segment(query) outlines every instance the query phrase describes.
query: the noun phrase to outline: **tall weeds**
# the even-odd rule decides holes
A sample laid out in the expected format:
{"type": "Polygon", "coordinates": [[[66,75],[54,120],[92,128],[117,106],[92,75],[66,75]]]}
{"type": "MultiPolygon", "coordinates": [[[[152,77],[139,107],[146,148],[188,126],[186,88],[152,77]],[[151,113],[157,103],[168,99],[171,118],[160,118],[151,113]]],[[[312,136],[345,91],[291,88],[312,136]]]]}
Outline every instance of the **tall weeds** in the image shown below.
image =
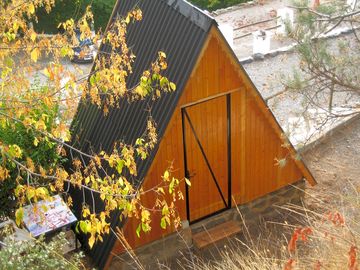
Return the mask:
{"type": "Polygon", "coordinates": [[[340,269],[359,270],[360,224],[360,209],[358,189],[350,183],[344,183],[344,188],[319,196],[305,193],[307,204],[299,205],[288,205],[279,207],[279,212],[288,214],[289,221],[280,223],[272,221],[265,222],[262,227],[256,228],[262,233],[252,233],[247,230],[246,223],[244,222],[246,236],[244,240],[237,239],[237,244],[221,252],[221,259],[210,263],[204,259],[196,266],[201,270],[226,270],[235,269],[258,270],[286,270],[309,269],[319,270],[323,269],[336,270],[340,269]],[[320,199],[325,197],[329,199],[324,201],[320,199]]]}

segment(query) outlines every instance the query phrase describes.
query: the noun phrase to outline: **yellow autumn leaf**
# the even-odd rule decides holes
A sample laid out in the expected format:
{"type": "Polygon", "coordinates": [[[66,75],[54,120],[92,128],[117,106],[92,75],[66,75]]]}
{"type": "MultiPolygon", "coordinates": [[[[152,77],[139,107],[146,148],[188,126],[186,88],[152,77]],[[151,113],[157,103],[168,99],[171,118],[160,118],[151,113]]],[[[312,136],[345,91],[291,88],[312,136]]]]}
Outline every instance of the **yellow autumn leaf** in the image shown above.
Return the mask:
{"type": "Polygon", "coordinates": [[[40,50],[38,48],[34,48],[36,49],[33,49],[30,55],[31,59],[33,62],[37,62],[38,59],[40,54],[40,50]]]}
{"type": "Polygon", "coordinates": [[[48,77],[50,77],[50,73],[48,69],[49,68],[45,68],[43,71],[44,75],[48,77]]]}
{"type": "Polygon", "coordinates": [[[85,218],[89,216],[90,214],[90,210],[88,208],[84,208],[83,211],[82,216],[85,218]]]}
{"type": "Polygon", "coordinates": [[[0,166],[0,181],[2,181],[8,178],[9,176],[9,170],[2,166],[0,166]]]}
{"type": "Polygon", "coordinates": [[[46,126],[45,122],[41,119],[39,119],[34,125],[36,129],[41,130],[46,130],[46,126]]]}
{"type": "Polygon", "coordinates": [[[52,99],[48,97],[45,97],[43,100],[45,105],[49,106],[49,107],[53,105],[52,99]]]}
{"type": "Polygon", "coordinates": [[[157,190],[158,193],[161,193],[165,195],[165,192],[163,188],[161,187],[160,186],[157,190]]]}
{"type": "Polygon", "coordinates": [[[36,40],[37,34],[34,32],[32,32],[30,36],[30,39],[34,42],[36,40]]]}
{"type": "Polygon", "coordinates": [[[32,188],[28,188],[26,191],[26,196],[29,201],[36,195],[35,190],[32,188]]]}
{"type": "Polygon", "coordinates": [[[168,182],[169,178],[170,175],[168,170],[167,169],[164,173],[164,176],[163,177],[166,182],[167,180],[168,182]]]}
{"type": "Polygon", "coordinates": [[[95,242],[95,236],[93,235],[92,234],[88,241],[89,247],[92,248],[95,242]]]}
{"type": "Polygon", "coordinates": [[[44,187],[40,187],[36,189],[36,196],[41,197],[39,198],[45,199],[48,195],[48,190],[44,187]]]}
{"type": "Polygon", "coordinates": [[[28,11],[30,14],[34,14],[35,12],[35,7],[33,3],[30,3],[28,7],[28,11]]]}
{"type": "Polygon", "coordinates": [[[103,242],[103,239],[101,235],[99,235],[97,236],[100,241],[103,242]]]}
{"type": "Polygon", "coordinates": [[[166,54],[162,51],[159,51],[158,53],[160,57],[165,58],[166,58],[166,54]]]}
{"type": "Polygon", "coordinates": [[[131,16],[129,13],[128,16],[127,16],[125,21],[127,25],[128,24],[130,23],[131,16]]]}
{"type": "Polygon", "coordinates": [[[85,183],[86,185],[89,184],[90,180],[90,178],[88,175],[85,179],[85,183]]]}
{"type": "Polygon", "coordinates": [[[54,192],[56,191],[56,189],[54,185],[50,184],[49,186],[51,191],[54,192]]]}
{"type": "Polygon", "coordinates": [[[19,24],[15,21],[13,24],[13,28],[15,32],[17,32],[19,28],[19,24]]]}

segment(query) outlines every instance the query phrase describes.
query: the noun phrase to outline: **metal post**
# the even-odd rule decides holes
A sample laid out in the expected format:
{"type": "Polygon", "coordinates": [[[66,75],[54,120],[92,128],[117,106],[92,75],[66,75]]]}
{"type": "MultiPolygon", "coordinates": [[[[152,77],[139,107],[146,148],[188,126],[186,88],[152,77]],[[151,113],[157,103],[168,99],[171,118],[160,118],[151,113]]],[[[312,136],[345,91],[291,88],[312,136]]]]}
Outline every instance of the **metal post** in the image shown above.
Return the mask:
{"type": "MultiPolygon", "coordinates": [[[[189,179],[190,177],[187,165],[187,161],[186,142],[185,123],[184,115],[185,111],[185,107],[181,109],[182,127],[183,143],[184,161],[184,168],[185,178],[189,179]]],[[[185,182],[185,186],[186,204],[186,211],[187,219],[190,223],[190,213],[189,194],[189,188],[187,184],[185,182]]]]}
{"type": "Polygon", "coordinates": [[[228,149],[227,147],[228,155],[228,208],[230,209],[232,206],[232,169],[231,150],[231,94],[227,94],[227,102],[226,100],[227,106],[227,139],[228,149]]]}

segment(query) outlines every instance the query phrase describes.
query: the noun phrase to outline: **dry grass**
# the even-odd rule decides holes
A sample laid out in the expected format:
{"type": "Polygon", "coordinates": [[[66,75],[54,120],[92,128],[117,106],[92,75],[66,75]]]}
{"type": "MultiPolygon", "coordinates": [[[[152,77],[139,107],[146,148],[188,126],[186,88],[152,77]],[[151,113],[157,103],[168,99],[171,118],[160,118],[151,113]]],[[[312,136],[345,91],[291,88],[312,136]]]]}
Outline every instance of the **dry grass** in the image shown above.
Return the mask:
{"type": "Polygon", "coordinates": [[[311,209],[305,205],[287,205],[280,208],[281,212],[291,213],[291,220],[285,223],[269,222],[261,229],[260,236],[254,242],[254,234],[245,229],[246,236],[244,240],[236,239],[238,244],[221,251],[221,259],[210,263],[200,259],[195,268],[202,270],[226,270],[235,269],[258,270],[283,269],[287,270],[296,269],[346,269],[353,270],[358,269],[358,252],[357,247],[360,242],[360,197],[357,189],[353,187],[347,190],[347,195],[340,192],[329,192],[328,196],[334,198],[333,203],[324,202],[308,193],[312,200],[312,206],[317,202],[316,209],[311,209]]]}

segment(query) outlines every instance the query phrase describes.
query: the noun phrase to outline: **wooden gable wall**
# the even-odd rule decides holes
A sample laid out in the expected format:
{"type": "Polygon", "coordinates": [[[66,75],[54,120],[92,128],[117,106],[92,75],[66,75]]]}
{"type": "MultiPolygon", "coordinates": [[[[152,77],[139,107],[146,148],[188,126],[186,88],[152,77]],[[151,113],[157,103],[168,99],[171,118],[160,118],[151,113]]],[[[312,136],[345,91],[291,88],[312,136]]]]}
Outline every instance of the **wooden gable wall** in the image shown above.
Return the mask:
{"type": "MultiPolygon", "coordinates": [[[[308,176],[302,172],[302,163],[291,158],[295,153],[293,149],[282,147],[281,130],[262,100],[257,91],[234,59],[217,28],[213,26],[200,56],[161,141],[157,154],[144,181],[143,189],[148,190],[158,185],[165,170],[172,164],[174,171],[174,175],[180,179],[184,177],[184,160],[182,130],[181,108],[208,98],[227,94],[231,94],[231,125],[232,193],[234,198],[238,204],[246,203],[268,193],[308,176]],[[284,167],[277,166],[275,159],[287,157],[287,161],[284,167]]],[[[140,239],[134,233],[139,222],[134,218],[129,218],[124,229],[124,234],[131,247],[135,248],[165,236],[175,231],[173,227],[163,231],[160,227],[160,215],[155,215],[152,222],[152,231],[147,234],[142,234],[140,239]]],[[[154,205],[157,196],[156,192],[148,192],[142,199],[143,204],[150,208],[154,205]]],[[[182,220],[186,220],[186,209],[185,200],[176,202],[182,220]]],[[[118,241],[114,246],[113,254],[117,254],[124,250],[118,241]]],[[[218,167],[225,166],[226,160],[220,161],[218,167]]],[[[199,191],[198,200],[206,200],[199,191]]],[[[215,129],[217,123],[214,123],[209,129],[215,129]]],[[[219,129],[216,133],[221,134],[226,131],[219,129]]],[[[185,189],[183,184],[181,188],[185,196],[185,189]]],[[[207,117],[204,115],[197,115],[198,118],[207,117]]],[[[221,102],[213,105],[220,107],[221,102]]],[[[212,152],[210,147],[207,152],[212,152]]]]}

